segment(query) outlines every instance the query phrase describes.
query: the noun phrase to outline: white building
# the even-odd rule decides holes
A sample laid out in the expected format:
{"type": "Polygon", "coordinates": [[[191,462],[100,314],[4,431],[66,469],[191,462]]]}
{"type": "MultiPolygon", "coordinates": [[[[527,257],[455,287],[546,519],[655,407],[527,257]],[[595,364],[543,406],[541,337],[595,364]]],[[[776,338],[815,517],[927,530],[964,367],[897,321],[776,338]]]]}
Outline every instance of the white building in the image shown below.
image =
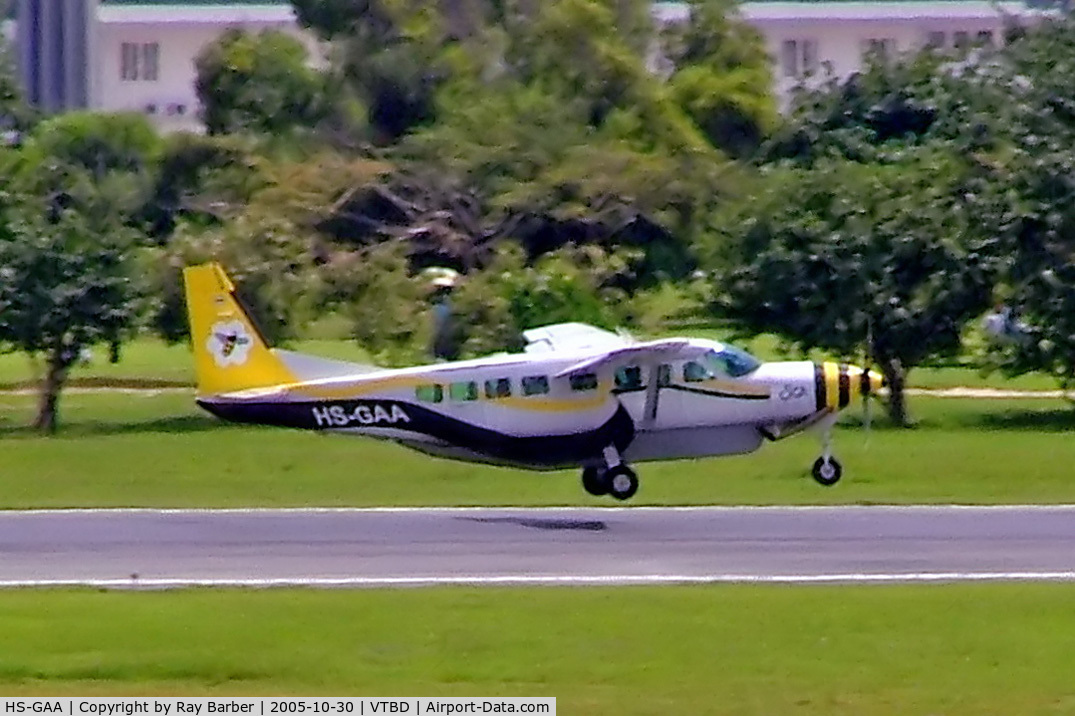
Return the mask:
{"type": "MultiPolygon", "coordinates": [[[[774,91],[782,101],[792,88],[812,76],[815,82],[824,80],[830,72],[841,79],[863,68],[864,60],[871,52],[892,58],[900,53],[913,53],[928,47],[944,50],[1003,45],[1008,28],[1036,21],[1042,14],[1021,2],[978,0],[890,0],[778,1],[754,0],[741,3],[741,16],[761,33],[773,63],[774,91]]],[[[678,3],[660,3],[654,9],[661,21],[674,21],[686,17],[687,7],[678,3]]]]}
{"type": "MultiPolygon", "coordinates": [[[[93,109],[145,111],[164,129],[189,129],[198,127],[194,59],[200,49],[227,28],[240,27],[255,31],[273,27],[293,32],[313,49],[316,43],[297,27],[289,0],[17,0],[21,9],[44,3],[70,2],[87,3],[90,19],[86,24],[85,104],[93,109]]],[[[781,98],[806,75],[822,76],[828,68],[841,78],[860,68],[865,54],[872,50],[891,56],[933,45],[947,48],[1002,43],[1009,23],[1027,23],[1039,15],[1021,2],[978,0],[810,0],[788,1],[750,0],[741,4],[741,15],[761,32],[774,63],[775,90],[781,98]]],[[[678,2],[656,2],[653,15],[662,23],[684,18],[688,7],[678,2]]],[[[24,76],[28,76],[36,60],[23,47],[24,76]]],[[[37,57],[37,72],[50,61],[37,57]]]]}

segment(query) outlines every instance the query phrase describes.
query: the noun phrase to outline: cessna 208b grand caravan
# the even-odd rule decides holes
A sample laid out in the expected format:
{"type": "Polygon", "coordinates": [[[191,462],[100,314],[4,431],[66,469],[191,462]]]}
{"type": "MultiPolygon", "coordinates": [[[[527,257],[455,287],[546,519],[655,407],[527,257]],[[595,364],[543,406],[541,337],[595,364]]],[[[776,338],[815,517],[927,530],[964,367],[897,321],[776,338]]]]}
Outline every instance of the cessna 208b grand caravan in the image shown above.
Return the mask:
{"type": "Polygon", "coordinates": [[[579,323],[558,324],[525,331],[525,352],[390,370],[324,359],[269,347],[235,295],[234,286],[218,264],[205,264],[184,270],[200,406],[226,420],[323,431],[354,433],[392,440],[432,455],[535,469],[581,467],[583,487],[590,493],[628,500],[639,487],[631,462],[746,453],[756,450],[764,440],[777,440],[815,426],[823,432],[823,452],[812,467],[815,480],[828,486],[840,480],[842,469],[830,452],[830,433],[837,412],[859,395],[866,396],[882,387],[880,374],[839,363],[763,362],[740,350],[715,341],[691,338],[638,341],[579,323]]]}

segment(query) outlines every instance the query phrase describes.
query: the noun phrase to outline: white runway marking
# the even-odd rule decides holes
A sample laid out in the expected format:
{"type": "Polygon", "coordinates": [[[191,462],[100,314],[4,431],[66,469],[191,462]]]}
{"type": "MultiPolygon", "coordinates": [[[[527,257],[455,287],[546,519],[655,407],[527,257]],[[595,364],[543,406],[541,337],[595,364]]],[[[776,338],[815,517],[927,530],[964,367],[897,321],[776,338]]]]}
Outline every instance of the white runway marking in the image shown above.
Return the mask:
{"type": "Polygon", "coordinates": [[[594,513],[661,512],[724,512],[739,513],[841,511],[853,512],[888,511],[896,512],[915,511],[1035,511],[1052,512],[1075,511],[1075,504],[1068,503],[1046,504],[934,504],[855,505],[703,505],[665,506],[654,505],[612,506],[591,505],[587,506],[523,506],[501,505],[475,506],[333,507],[316,507],[192,508],[158,508],[140,507],[84,508],[0,509],[0,515],[114,515],[135,514],[158,515],[268,514],[295,515],[333,514],[480,513],[508,511],[515,513],[594,513]]]}
{"type": "Polygon", "coordinates": [[[119,589],[165,589],[199,587],[272,588],[301,587],[340,588],[430,586],[593,586],[723,584],[834,584],[859,583],[872,584],[895,583],[1015,582],[1034,581],[1061,582],[1075,581],[1075,571],[1041,572],[935,572],[913,573],[859,573],[804,575],[759,575],[737,574],[687,575],[618,575],[596,576],[559,575],[450,576],[351,578],[206,579],[202,578],[134,579],[88,579],[0,580],[0,588],[35,588],[87,587],[119,589]]]}

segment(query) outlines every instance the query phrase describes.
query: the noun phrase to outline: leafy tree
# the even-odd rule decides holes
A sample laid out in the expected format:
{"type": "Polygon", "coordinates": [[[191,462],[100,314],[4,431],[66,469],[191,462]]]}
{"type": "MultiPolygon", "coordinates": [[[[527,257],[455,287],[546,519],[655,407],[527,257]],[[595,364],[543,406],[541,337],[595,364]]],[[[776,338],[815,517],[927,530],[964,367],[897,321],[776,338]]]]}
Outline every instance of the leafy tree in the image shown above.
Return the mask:
{"type": "Polygon", "coordinates": [[[712,145],[738,157],[748,156],[756,150],[764,136],[776,123],[776,107],[771,91],[770,61],[759,33],[736,16],[732,3],[710,0],[691,0],[689,20],[668,27],[663,38],[662,53],[672,67],[669,83],[672,97],[701,130],[712,145]]]}
{"type": "Polygon", "coordinates": [[[282,31],[267,30],[255,35],[241,29],[230,29],[203,49],[194,61],[197,69],[196,89],[202,106],[203,118],[209,134],[251,132],[275,135],[313,127],[330,115],[325,76],[309,66],[308,51],[299,40],[282,31]]]}
{"type": "Polygon", "coordinates": [[[100,232],[75,211],[65,211],[50,222],[28,206],[19,211],[8,211],[6,228],[0,231],[0,345],[44,358],[45,372],[40,387],[38,412],[33,427],[50,434],[57,429],[59,397],[70,371],[84,348],[102,342],[110,344],[114,360],[121,342],[134,317],[136,304],[133,285],[127,273],[128,249],[123,231],[100,232]]]}
{"type": "Polygon", "coordinates": [[[205,136],[180,133],[167,137],[158,161],[151,193],[142,209],[140,218],[145,222],[149,235],[164,244],[180,221],[206,226],[213,226],[240,212],[257,190],[267,184],[264,163],[251,144],[238,137],[205,136]]]}
{"type": "Polygon", "coordinates": [[[803,166],[827,157],[839,157],[865,163],[898,161],[906,147],[944,145],[950,152],[971,156],[1002,154],[1009,145],[1014,128],[1022,123],[1025,112],[1012,99],[1009,71],[995,61],[984,57],[981,62],[967,62],[942,54],[925,52],[889,61],[871,61],[864,70],[843,80],[832,77],[817,87],[803,86],[794,98],[789,118],[764,145],[761,154],[765,161],[790,160],[803,166]]]}
{"type": "Polygon", "coordinates": [[[1010,375],[1038,369],[1054,376],[1065,389],[1075,385],[1075,263],[1075,103],[1075,78],[1071,77],[1075,59],[1075,22],[1070,16],[1044,23],[1011,42],[1000,56],[1007,75],[1006,89],[1020,121],[1012,126],[1013,149],[995,162],[996,182],[1004,187],[1003,203],[994,210],[993,222],[998,233],[1008,241],[1009,260],[1001,294],[1017,317],[1015,334],[993,344],[989,365],[1002,367],[1010,375]]]}
{"type": "Polygon", "coordinates": [[[41,121],[27,137],[18,151],[18,161],[14,171],[20,183],[28,192],[46,199],[46,206],[55,214],[67,209],[75,209],[99,226],[129,224],[145,204],[155,177],[156,164],[162,144],[159,136],[145,117],[133,113],[104,114],[88,112],[71,112],[41,121]]]}
{"type": "Polygon", "coordinates": [[[522,331],[545,324],[569,321],[579,321],[609,328],[621,326],[626,316],[623,292],[612,286],[616,274],[625,268],[618,260],[595,247],[564,249],[551,253],[529,265],[519,248],[503,247],[487,270],[468,275],[453,296],[453,311],[461,328],[462,353],[466,356],[522,348],[522,331]]]}
{"type": "Polygon", "coordinates": [[[441,51],[448,40],[447,24],[435,5],[414,0],[293,0],[300,24],[334,43],[338,68],[353,85],[367,110],[369,122],[378,143],[389,144],[417,125],[430,121],[434,115],[434,94],[445,73],[441,51]]]}
{"type": "Polygon", "coordinates": [[[718,285],[725,294],[719,299],[723,311],[751,331],[780,333],[803,348],[822,348],[850,358],[866,356],[880,367],[890,387],[889,413],[895,424],[908,425],[903,390],[907,371],[928,358],[958,351],[962,326],[987,308],[998,267],[999,241],[981,221],[982,206],[990,195],[981,178],[944,154],[919,151],[901,165],[877,166],[841,161],[821,161],[811,170],[773,171],[767,190],[714,229],[719,236],[713,252],[729,244],[734,246],[718,285]]]}
{"type": "MultiPolygon", "coordinates": [[[[24,100],[16,72],[13,54],[5,38],[0,33],[0,146],[17,141],[17,135],[31,127],[35,118],[33,112],[24,100]]],[[[0,1],[0,19],[7,16],[3,13],[4,3],[0,1]]]]}

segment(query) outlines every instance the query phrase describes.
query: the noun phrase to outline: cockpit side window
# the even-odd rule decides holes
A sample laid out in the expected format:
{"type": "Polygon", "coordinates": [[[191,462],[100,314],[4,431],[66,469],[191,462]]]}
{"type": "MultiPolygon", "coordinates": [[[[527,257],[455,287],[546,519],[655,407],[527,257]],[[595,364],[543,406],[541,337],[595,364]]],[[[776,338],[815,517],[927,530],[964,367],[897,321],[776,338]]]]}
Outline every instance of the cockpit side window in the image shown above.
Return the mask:
{"type": "Polygon", "coordinates": [[[708,369],[700,363],[693,361],[688,361],[683,366],[683,380],[686,382],[699,382],[704,381],[712,377],[708,369]]]}
{"type": "Polygon", "coordinates": [[[707,354],[705,358],[707,366],[712,373],[722,374],[735,378],[745,376],[758,368],[761,363],[758,359],[745,351],[734,347],[725,345],[720,351],[713,351],[707,354]]]}
{"type": "Polygon", "coordinates": [[[615,384],[617,389],[625,391],[638,390],[644,387],[641,367],[637,366],[625,366],[618,369],[615,373],[615,384]]]}

